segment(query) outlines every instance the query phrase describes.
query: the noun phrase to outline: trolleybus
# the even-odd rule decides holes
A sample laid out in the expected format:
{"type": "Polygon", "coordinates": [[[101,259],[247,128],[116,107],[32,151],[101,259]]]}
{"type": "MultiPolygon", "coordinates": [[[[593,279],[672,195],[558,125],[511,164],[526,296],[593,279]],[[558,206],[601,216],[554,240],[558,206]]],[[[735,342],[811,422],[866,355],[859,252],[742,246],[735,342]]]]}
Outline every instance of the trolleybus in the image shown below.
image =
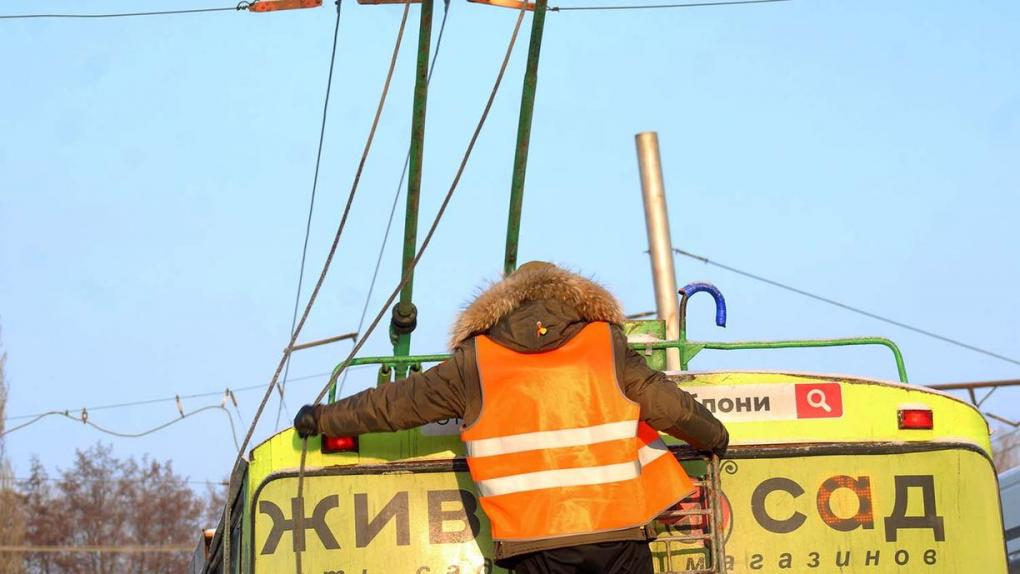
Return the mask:
{"type": "MultiPolygon", "coordinates": [[[[665,367],[665,348],[679,349],[685,364],[702,351],[879,344],[889,350],[897,365],[898,380],[884,381],[852,376],[789,372],[673,372],[670,377],[724,421],[731,432],[731,448],[716,468],[678,441],[666,436],[675,454],[704,487],[657,522],[660,539],[651,544],[658,572],[731,572],[735,574],[803,572],[833,572],[997,574],[1007,572],[1002,519],[987,423],[973,406],[950,395],[908,383],[900,351],[892,342],[882,338],[730,343],[662,340],[666,329],[662,321],[641,321],[627,325],[633,344],[656,369],[665,367]],[[712,480],[722,485],[720,493],[711,493],[712,480]]],[[[223,536],[232,536],[232,571],[262,574],[294,571],[295,552],[301,552],[304,573],[483,573],[503,571],[493,563],[489,528],[465,463],[458,422],[452,419],[406,431],[350,437],[321,437],[309,441],[302,497],[297,497],[301,442],[292,428],[278,433],[256,446],[234,480],[242,486],[233,501],[232,525],[220,524],[209,541],[196,548],[192,573],[221,573],[223,536]]],[[[381,384],[391,384],[391,374],[407,368],[420,369],[443,356],[356,358],[356,364],[379,364],[381,384]]]]}

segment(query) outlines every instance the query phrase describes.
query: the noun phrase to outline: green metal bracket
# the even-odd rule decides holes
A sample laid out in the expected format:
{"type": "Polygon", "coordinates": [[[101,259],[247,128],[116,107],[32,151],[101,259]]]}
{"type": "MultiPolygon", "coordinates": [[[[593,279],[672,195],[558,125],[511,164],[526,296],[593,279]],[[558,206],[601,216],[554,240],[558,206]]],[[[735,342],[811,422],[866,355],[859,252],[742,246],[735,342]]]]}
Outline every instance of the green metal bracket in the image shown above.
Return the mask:
{"type": "Polygon", "coordinates": [[[538,66],[544,28],[544,24],[548,0],[536,0],[534,8],[531,35],[520,110],[517,140],[511,187],[511,191],[506,240],[504,273],[509,276],[516,268],[517,262],[524,187],[537,85],[538,66]]]}
{"type": "MultiPolygon", "coordinates": [[[[380,366],[377,378],[377,387],[392,382],[393,368],[385,364],[380,366]]],[[[332,402],[335,389],[331,389],[330,394],[330,401],[332,402]]]]}
{"type": "MultiPolygon", "coordinates": [[[[662,341],[630,344],[631,348],[639,352],[678,348],[682,356],[688,361],[704,349],[720,350],[749,350],[838,347],[871,345],[884,346],[893,353],[900,382],[909,383],[901,351],[893,341],[880,337],[860,337],[855,338],[771,341],[723,342],[708,342],[662,341]]],[[[406,372],[408,368],[420,371],[422,364],[442,362],[451,356],[447,354],[428,355],[388,357],[367,357],[353,359],[346,367],[370,364],[376,364],[406,372]]],[[[330,380],[329,402],[335,402],[336,381],[344,364],[335,367],[330,380]]],[[[684,371],[688,364],[684,361],[684,371]]]]}

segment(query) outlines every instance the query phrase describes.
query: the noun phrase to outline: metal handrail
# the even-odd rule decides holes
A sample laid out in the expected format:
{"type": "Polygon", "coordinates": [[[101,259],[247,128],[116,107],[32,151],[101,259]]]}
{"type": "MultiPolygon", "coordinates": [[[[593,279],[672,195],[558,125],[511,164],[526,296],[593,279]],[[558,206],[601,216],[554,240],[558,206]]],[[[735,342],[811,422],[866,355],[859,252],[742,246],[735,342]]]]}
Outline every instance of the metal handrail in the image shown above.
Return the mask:
{"type": "MultiPolygon", "coordinates": [[[[632,343],[629,347],[639,351],[679,349],[685,363],[702,350],[753,350],[795,348],[816,348],[875,345],[886,347],[893,353],[900,383],[909,383],[902,353],[897,345],[889,339],[882,337],[857,337],[852,338],[764,341],[722,342],[680,341],[663,341],[632,343]]],[[[442,362],[452,356],[448,354],[431,354],[425,355],[363,357],[352,359],[349,363],[338,365],[333,371],[330,381],[329,402],[335,402],[336,382],[342,367],[376,364],[381,366],[386,373],[390,369],[420,368],[421,364],[442,362]]]]}
{"type": "MultiPolygon", "coordinates": [[[[746,350],[792,348],[815,348],[874,345],[883,346],[889,349],[893,354],[900,383],[909,383],[902,353],[897,345],[889,339],[882,337],[857,337],[855,338],[821,339],[813,340],[758,341],[738,342],[699,342],[689,341],[685,346],[689,348],[700,347],[693,353],[695,354],[702,349],[723,350],[746,350]]],[[[684,356],[688,360],[694,355],[684,356]]]]}

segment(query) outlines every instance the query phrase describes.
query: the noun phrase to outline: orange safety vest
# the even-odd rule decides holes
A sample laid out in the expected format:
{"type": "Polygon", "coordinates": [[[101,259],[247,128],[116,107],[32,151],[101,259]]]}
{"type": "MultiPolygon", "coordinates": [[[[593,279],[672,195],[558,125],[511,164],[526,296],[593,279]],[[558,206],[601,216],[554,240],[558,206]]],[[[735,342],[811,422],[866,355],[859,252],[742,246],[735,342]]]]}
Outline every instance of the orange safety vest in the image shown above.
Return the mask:
{"type": "Polygon", "coordinates": [[[695,490],[690,479],[654,429],[640,421],[640,407],[624,395],[617,380],[610,325],[602,322],[590,324],[560,348],[548,352],[520,353],[501,346],[482,334],[474,339],[483,400],[480,418],[460,435],[467,446],[469,467],[480,494],[480,502],[491,523],[492,539],[508,541],[533,540],[641,527],[695,490]]]}

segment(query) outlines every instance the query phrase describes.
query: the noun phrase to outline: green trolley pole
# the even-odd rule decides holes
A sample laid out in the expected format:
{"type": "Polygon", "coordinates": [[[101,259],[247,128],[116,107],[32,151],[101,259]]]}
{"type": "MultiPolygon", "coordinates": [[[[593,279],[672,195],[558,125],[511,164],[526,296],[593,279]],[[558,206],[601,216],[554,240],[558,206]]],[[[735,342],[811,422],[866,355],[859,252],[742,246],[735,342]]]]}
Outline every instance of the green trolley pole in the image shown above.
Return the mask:
{"type": "MultiPolygon", "coordinates": [[[[419,31],[419,36],[411,131],[410,155],[402,263],[402,280],[407,279],[391,317],[390,334],[396,357],[409,355],[411,334],[417,325],[417,311],[412,301],[413,287],[413,271],[411,267],[417,248],[417,231],[420,193],[421,189],[428,80],[428,71],[433,13],[433,0],[422,0],[419,31]]],[[[407,366],[395,370],[397,379],[406,376],[407,366]]]]}
{"type": "Polygon", "coordinates": [[[535,3],[529,49],[520,112],[515,159],[513,170],[506,242],[504,272],[507,276],[516,269],[517,263],[523,195],[537,83],[538,66],[548,0],[537,0],[535,3]]]}

